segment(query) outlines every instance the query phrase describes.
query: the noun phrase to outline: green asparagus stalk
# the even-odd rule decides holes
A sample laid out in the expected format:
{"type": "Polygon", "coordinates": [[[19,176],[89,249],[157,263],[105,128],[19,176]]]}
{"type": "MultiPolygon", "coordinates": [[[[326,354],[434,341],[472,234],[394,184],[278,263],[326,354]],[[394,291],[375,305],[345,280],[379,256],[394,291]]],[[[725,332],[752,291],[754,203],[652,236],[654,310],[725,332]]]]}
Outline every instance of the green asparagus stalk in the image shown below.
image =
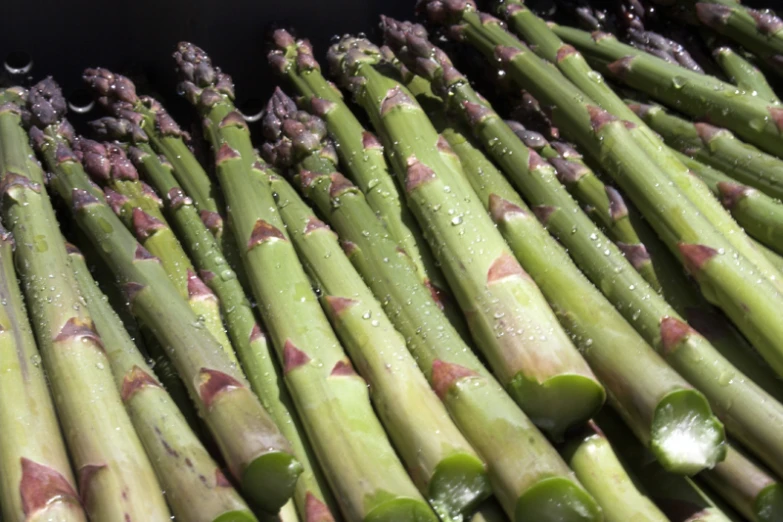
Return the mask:
{"type": "Polygon", "coordinates": [[[322,223],[302,201],[292,187],[278,177],[268,174],[267,179],[276,197],[279,211],[300,258],[320,291],[319,299],[358,372],[369,383],[373,402],[380,419],[418,488],[440,516],[446,519],[460,519],[491,493],[485,466],[449,418],[445,408],[430,387],[407,349],[404,339],[395,329],[340,247],[336,235],[322,223]]]}
{"type": "MultiPolygon", "coordinates": [[[[304,519],[307,515],[308,498],[330,506],[334,505],[321,473],[316,464],[310,448],[303,436],[303,430],[275,364],[265,335],[258,322],[236,274],[229,265],[216,239],[201,219],[192,199],[188,197],[173,175],[171,165],[162,157],[157,156],[146,141],[140,140],[129,150],[132,161],[159,193],[166,195],[164,199],[169,216],[177,229],[178,235],[197,266],[204,280],[218,297],[229,334],[253,390],[291,445],[295,456],[303,466],[303,471],[297,482],[294,496],[296,508],[304,519]]],[[[127,128],[127,123],[104,121],[103,129],[110,125],[116,132],[121,126],[127,128]]],[[[115,133],[114,137],[128,137],[123,133],[115,133]]]]}
{"type": "Polygon", "coordinates": [[[738,139],[730,132],[705,123],[693,123],[668,113],[659,106],[640,104],[629,105],[648,125],[665,139],[667,144],[680,152],[721,171],[739,182],[756,188],[777,199],[783,199],[783,160],[762,152],[738,139]]]}
{"type": "Polygon", "coordinates": [[[103,144],[80,137],[74,143],[74,150],[91,179],[103,188],[110,206],[143,247],[160,260],[163,267],[183,298],[187,299],[195,314],[221,346],[223,350],[232,362],[237,363],[236,356],[223,326],[217,299],[196,274],[192,263],[161,211],[162,201],[152,188],[139,180],[139,174],[120,146],[112,144],[103,144]]]}
{"type": "MultiPolygon", "coordinates": [[[[170,515],[153,470],[114,385],[104,345],[94,328],[90,314],[83,306],[51,203],[44,187],[44,179],[28,167],[27,145],[28,137],[21,125],[21,98],[4,105],[0,155],[5,222],[12,231],[17,241],[14,257],[22,280],[44,366],[50,383],[58,415],[78,479],[81,500],[89,517],[94,520],[136,520],[167,521],[170,515]]],[[[48,463],[31,461],[23,469],[23,473],[30,473],[31,487],[44,486],[40,492],[19,484],[24,509],[29,511],[25,517],[40,519],[36,512],[60,496],[66,503],[73,492],[68,476],[48,463]]],[[[33,125],[46,127],[59,124],[55,111],[65,111],[65,99],[48,92],[49,79],[35,86],[28,96],[27,102],[32,109],[28,119],[33,125]]],[[[63,511],[63,507],[53,509],[67,516],[80,516],[72,509],[63,511]]],[[[71,130],[66,126],[62,126],[63,133],[71,130]]]]}
{"type": "Polygon", "coordinates": [[[364,128],[345,103],[339,90],[321,75],[319,65],[314,58],[311,45],[305,40],[295,40],[286,30],[277,30],[274,34],[275,49],[269,53],[269,60],[290,82],[307,101],[309,108],[326,120],[330,132],[341,145],[336,151],[345,167],[346,174],[365,194],[368,202],[387,228],[392,236],[409,255],[425,281],[430,283],[439,291],[448,293],[448,286],[410,210],[401,201],[399,190],[384,156],[383,149],[375,136],[364,128]]]}
{"type": "MultiPolygon", "coordinates": [[[[729,362],[778,401],[783,400],[780,380],[757,355],[747,340],[710,305],[687,277],[676,259],[633,207],[626,203],[619,191],[602,183],[591,169],[582,162],[579,152],[564,143],[554,143],[561,156],[549,159],[557,171],[558,179],[581,204],[594,220],[603,225],[607,234],[617,245],[631,264],[650,285],[657,292],[697,331],[703,335],[729,362]]],[[[635,315],[635,309],[629,308],[626,317],[635,315]]]]}
{"type": "Polygon", "coordinates": [[[579,479],[603,507],[606,522],[625,522],[629,521],[650,522],[669,522],[669,520],[649,498],[639,491],[619,460],[607,438],[596,424],[591,421],[587,426],[569,438],[563,450],[570,467],[575,471],[579,479]]]}
{"type": "Polygon", "coordinates": [[[595,506],[573,479],[573,475],[555,451],[473,354],[432,299],[430,291],[421,281],[412,262],[391,237],[366,201],[363,193],[338,172],[336,165],[328,161],[330,154],[316,154],[319,160],[297,176],[301,189],[338,233],[351,262],[380,301],[397,330],[402,333],[414,358],[463,434],[486,462],[493,489],[507,514],[516,520],[526,520],[526,516],[547,522],[568,514],[570,521],[576,512],[596,510],[595,506]],[[562,505],[563,511],[551,510],[550,505],[562,505]]]}
{"type": "Polygon", "coordinates": [[[636,443],[619,417],[606,408],[596,417],[596,423],[611,445],[628,471],[637,480],[648,496],[672,522],[730,522],[732,519],[713,503],[709,497],[701,490],[691,478],[666,472],[650,454],[640,445],[636,443]]]}
{"type": "Polygon", "coordinates": [[[778,200],[774,199],[755,189],[737,182],[720,171],[682,154],[682,161],[698,176],[704,181],[732,214],[740,225],[747,230],[751,236],[779,253],[783,253],[783,204],[778,200]]]}
{"type": "Polygon", "coordinates": [[[772,70],[779,74],[783,75],[783,21],[770,10],[757,10],[742,6],[737,0],[706,0],[695,4],[696,16],[702,24],[735,41],[766,62],[772,70]]]}
{"type": "Polygon", "coordinates": [[[713,52],[713,56],[725,73],[731,82],[738,86],[741,89],[750,93],[754,93],[758,96],[773,103],[781,103],[777,95],[769,84],[764,75],[758,68],[729,46],[724,46],[717,47],[713,52]]]}
{"type": "Polygon", "coordinates": [[[247,126],[237,123],[228,116],[234,113],[233,94],[220,87],[231,79],[214,69],[209,59],[202,50],[188,43],[180,43],[175,56],[187,98],[196,105],[207,124],[216,158],[218,179],[232,213],[232,225],[239,242],[246,269],[263,317],[282,365],[286,381],[316,454],[346,518],[353,520],[389,520],[434,521],[435,517],[406,473],[372,410],[365,381],[349,369],[350,365],[311,287],[277,212],[271,189],[247,163],[255,159],[247,126]]]}
{"type": "Polygon", "coordinates": [[[741,515],[754,522],[771,522],[783,518],[783,486],[768,473],[760,468],[737,449],[731,447],[725,460],[713,469],[704,472],[699,476],[730,505],[741,515]]]}
{"type": "MultiPolygon", "coordinates": [[[[25,520],[53,520],[73,522],[87,522],[81,506],[62,437],[41,365],[41,360],[25,310],[23,298],[16,277],[13,260],[13,239],[10,233],[0,227],[0,371],[4,377],[0,381],[0,426],[4,426],[0,444],[0,458],[2,462],[3,479],[0,497],[3,518],[8,521],[25,520]]],[[[5,134],[4,129],[7,121],[12,119],[6,113],[15,109],[5,104],[0,110],[0,134],[5,134]]],[[[3,176],[7,176],[3,160],[3,176]]]]}
{"type": "MultiPolygon", "coordinates": [[[[750,239],[712,195],[707,187],[699,180],[689,175],[688,169],[673,155],[671,150],[663,146],[660,137],[650,130],[606,83],[598,72],[592,70],[580,53],[562,41],[547,24],[515,0],[511,0],[500,6],[500,10],[509,21],[514,29],[533,45],[534,52],[544,59],[555,64],[558,70],[599,106],[620,119],[632,122],[627,131],[654,164],[658,166],[701,213],[720,231],[737,251],[757,266],[761,273],[775,284],[779,291],[783,292],[783,274],[778,270],[759,252],[754,248],[750,239]]],[[[501,45],[518,46],[519,42],[505,35],[500,41],[501,45]]],[[[495,36],[503,36],[503,32],[493,30],[495,36]]],[[[709,77],[697,74],[698,77],[708,81],[709,77]]],[[[489,18],[484,18],[488,23],[492,23],[489,18]]]]}
{"type": "Polygon", "coordinates": [[[483,503],[481,505],[472,516],[468,517],[468,522],[508,522],[508,517],[503,512],[499,504],[494,498],[490,498],[483,503]]]}
{"type": "Polygon", "coordinates": [[[247,497],[266,511],[275,512],[291,497],[301,466],[291,455],[288,444],[249,388],[245,378],[238,366],[230,361],[213,336],[205,329],[169,278],[159,261],[138,243],[110,208],[99,189],[92,184],[68,144],[72,134],[63,130],[63,106],[49,101],[61,99],[58,86],[49,80],[39,85],[40,94],[29,102],[46,116],[44,131],[32,129],[34,141],[54,175],[52,184],[71,209],[80,227],[88,236],[126,291],[131,308],[153,331],[167,351],[216,441],[232,475],[241,485],[247,497]]]}
{"type": "Polygon", "coordinates": [[[765,246],[758,242],[756,242],[756,248],[774,265],[779,269],[783,271],[783,257],[782,257],[765,246]]]}
{"type": "MultiPolygon", "coordinates": [[[[726,377],[736,375],[737,370],[706,341],[682,321],[674,310],[647,285],[617,250],[590,221],[557,182],[552,168],[544,164],[536,154],[526,149],[515,134],[475,92],[442,52],[427,41],[423,27],[386,22],[387,40],[397,48],[399,57],[420,73],[428,75],[435,83],[436,89],[451,105],[452,110],[470,125],[487,150],[535,206],[538,213],[593,281],[640,331],[647,341],[687,379],[710,398],[718,414],[724,418],[731,430],[748,435],[748,426],[755,425],[753,438],[762,437],[771,451],[764,459],[775,463],[775,429],[769,430],[757,421],[757,413],[739,420],[735,392],[744,395],[748,406],[761,402],[771,406],[772,415],[783,419],[783,406],[744,376],[735,383],[727,383],[735,389],[727,393],[726,377]]],[[[474,169],[482,174],[481,179],[473,183],[486,200],[493,192],[503,196],[513,192],[498,174],[491,176],[493,171],[490,165],[474,169]]],[[[645,444],[651,437],[641,429],[650,430],[644,422],[630,422],[625,412],[626,420],[645,444]]],[[[594,342],[585,356],[597,368],[591,359],[602,346],[594,342]]],[[[542,248],[515,248],[520,255],[532,256],[529,252],[542,248]]],[[[530,238],[531,231],[519,232],[517,237],[530,238]]],[[[521,228],[526,220],[518,219],[511,224],[521,228]]],[[[555,253],[544,256],[544,265],[553,258],[555,253]]],[[[651,383],[640,388],[649,392],[655,384],[651,383]]],[[[711,422],[705,422],[705,431],[710,432],[711,422]]],[[[574,304],[560,307],[571,312],[574,304]]],[[[577,294],[583,297],[589,290],[580,290],[577,294]]],[[[572,282],[568,287],[576,287],[579,282],[572,282]]],[[[518,207],[521,200],[510,201],[518,207]]],[[[644,364],[638,374],[646,373],[644,364]]],[[[635,399],[632,404],[638,405],[641,399],[635,399]]]]}
{"type": "MultiPolygon", "coordinates": [[[[445,131],[444,135],[462,161],[465,175],[523,266],[538,284],[608,389],[610,400],[620,410],[643,443],[650,445],[665,466],[688,473],[721,459],[719,423],[712,420],[704,398],[677,375],[656,355],[639,335],[576,267],[566,253],[538,222],[497,168],[461,134],[452,128],[445,131]],[[702,419],[694,438],[702,441],[704,445],[690,456],[672,450],[668,436],[678,430],[677,426],[692,425],[694,411],[702,419]],[[557,277],[553,277],[551,269],[554,263],[558,266],[557,277]],[[621,352],[613,351],[612,346],[624,346],[621,352]],[[703,407],[696,406],[700,400],[703,407]]],[[[416,45],[418,56],[441,54],[440,64],[449,65],[441,51],[430,45],[421,26],[401,24],[386,17],[384,27],[387,41],[399,50],[398,55],[407,63],[414,65],[412,46],[416,45]]],[[[524,160],[527,149],[523,147],[508,156],[520,155],[524,160]]],[[[509,149],[496,138],[492,138],[508,153],[509,149]]],[[[449,74],[452,79],[457,72],[452,66],[449,74]]],[[[445,71],[432,76],[447,77],[445,71]]],[[[444,94],[452,98],[461,94],[444,94]]],[[[440,66],[429,66],[431,72],[440,66]]]]}
{"type": "Polygon", "coordinates": [[[94,319],[96,328],[104,341],[115,382],[128,412],[166,493],[166,498],[175,516],[182,520],[211,522],[224,521],[249,522],[257,520],[191,429],[175,404],[161,386],[137,349],[121,322],[92,277],[82,254],[73,245],[66,245],[72,267],[88,309],[94,319]]]}
{"type": "Polygon", "coordinates": [[[780,147],[783,142],[783,109],[775,104],[740,90],[735,86],[712,77],[690,71],[618,41],[614,36],[604,33],[591,34],[574,28],[553,26],[553,30],[558,36],[584,53],[590,63],[624,83],[649,95],[654,98],[695,118],[707,118],[714,123],[729,128],[749,142],[774,155],[781,155],[780,147]]]}
{"type": "Polygon", "coordinates": [[[437,257],[465,315],[476,343],[510,393],[537,425],[555,437],[560,437],[568,428],[584,422],[601,406],[605,392],[561,326],[540,291],[518,263],[459,170],[445,162],[438,150],[444,145],[424,113],[404,87],[377,67],[381,60],[379,49],[363,39],[345,38],[330,48],[329,59],[344,83],[352,86],[356,100],[365,109],[384,143],[401,184],[405,185],[406,197],[437,257]]]}
{"type": "Polygon", "coordinates": [[[783,324],[774,319],[783,302],[783,296],[771,280],[765,279],[748,259],[736,252],[719,228],[714,227],[684,194],[635,142],[622,122],[597,106],[553,67],[544,63],[499,25],[497,20],[479,16],[471,3],[449,11],[439,0],[432,0],[429,10],[434,17],[445,16],[461,23],[461,36],[477,46],[485,56],[498,56],[511,77],[518,83],[527,87],[536,98],[552,106],[555,124],[562,129],[568,129],[588,152],[595,157],[642,212],[670,249],[695,277],[707,299],[722,308],[779,374],[783,372],[783,331],[775,333],[783,324]]]}

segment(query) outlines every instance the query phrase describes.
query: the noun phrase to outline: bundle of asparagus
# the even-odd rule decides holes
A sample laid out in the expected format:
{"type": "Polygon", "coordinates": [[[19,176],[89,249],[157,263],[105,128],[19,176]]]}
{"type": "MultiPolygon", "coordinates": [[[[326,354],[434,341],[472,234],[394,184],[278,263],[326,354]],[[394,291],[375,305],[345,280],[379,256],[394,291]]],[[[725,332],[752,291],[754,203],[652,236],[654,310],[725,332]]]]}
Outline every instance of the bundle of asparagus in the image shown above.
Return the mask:
{"type": "Polygon", "coordinates": [[[577,20],[593,32],[545,21],[519,0],[497,2],[495,16],[479,11],[473,0],[419,0],[417,11],[432,28],[382,17],[383,48],[362,36],[337,38],[326,54],[334,84],[322,72],[311,45],[281,29],[274,32],[268,62],[284,78],[267,105],[258,131],[235,107],[233,80],[193,43],[180,42],[173,57],[181,88],[203,125],[204,144],[192,141],[157,99],[138,93],[130,79],[102,68],[85,70],[84,78],[105,113],[78,134],[66,118],[67,104],[54,80],[0,90],[0,211],[0,321],[0,511],[4,521],[39,521],[350,522],[550,522],[783,521],[783,320],[783,115],[777,74],[783,70],[783,21],[772,12],[749,9],[732,0],[648,4],[643,0],[577,3],[576,16],[554,14],[559,22],[577,20]],[[204,166],[192,148],[207,144],[214,164],[204,166]]]}

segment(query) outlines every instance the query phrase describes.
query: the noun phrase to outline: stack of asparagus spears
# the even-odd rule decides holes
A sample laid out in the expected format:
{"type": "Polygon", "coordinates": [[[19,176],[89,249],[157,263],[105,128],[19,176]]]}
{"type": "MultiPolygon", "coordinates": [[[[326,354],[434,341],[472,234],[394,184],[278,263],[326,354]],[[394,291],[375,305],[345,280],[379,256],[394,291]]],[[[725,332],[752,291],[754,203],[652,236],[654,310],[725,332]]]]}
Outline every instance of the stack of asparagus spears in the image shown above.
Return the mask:
{"type": "Polygon", "coordinates": [[[106,69],[88,69],[83,76],[104,114],[79,132],[68,122],[66,101],[54,79],[0,91],[0,405],[0,505],[3,521],[366,522],[783,521],[783,109],[776,90],[783,72],[783,19],[727,0],[680,2],[654,10],[640,0],[616,2],[618,17],[584,3],[575,12],[591,32],[545,21],[518,0],[504,0],[483,13],[472,0],[419,0],[416,13],[431,27],[382,17],[382,47],[363,37],[342,36],[327,51],[330,74],[325,76],[310,44],[281,29],[274,32],[268,61],[284,81],[271,98],[256,132],[234,105],[234,83],[199,47],[183,41],[173,55],[182,95],[192,104],[212,153],[210,166],[199,162],[192,141],[156,98],[138,93],[130,79],[106,69]],[[654,27],[675,26],[663,36],[654,27]]]}

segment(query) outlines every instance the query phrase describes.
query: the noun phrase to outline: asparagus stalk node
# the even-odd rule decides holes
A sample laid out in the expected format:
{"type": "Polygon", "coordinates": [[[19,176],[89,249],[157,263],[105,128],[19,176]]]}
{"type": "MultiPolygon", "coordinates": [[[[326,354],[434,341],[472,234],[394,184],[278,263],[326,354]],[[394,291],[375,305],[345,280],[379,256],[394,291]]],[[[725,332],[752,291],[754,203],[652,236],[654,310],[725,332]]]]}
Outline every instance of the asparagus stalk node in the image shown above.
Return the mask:
{"type": "Polygon", "coordinates": [[[153,331],[167,351],[216,441],[233,477],[240,483],[247,496],[265,510],[275,513],[290,498],[297,478],[301,472],[301,465],[291,456],[289,445],[250,390],[243,374],[236,364],[232,363],[213,336],[204,328],[187,303],[180,295],[158,260],[139,244],[111,209],[99,189],[91,183],[68,143],[74,138],[70,133],[63,133],[62,116],[65,109],[48,101],[60,96],[59,89],[51,80],[38,85],[42,95],[31,101],[38,109],[48,115],[44,132],[33,132],[33,139],[55,176],[52,184],[67,204],[78,223],[115,274],[125,290],[132,309],[153,331]]]}

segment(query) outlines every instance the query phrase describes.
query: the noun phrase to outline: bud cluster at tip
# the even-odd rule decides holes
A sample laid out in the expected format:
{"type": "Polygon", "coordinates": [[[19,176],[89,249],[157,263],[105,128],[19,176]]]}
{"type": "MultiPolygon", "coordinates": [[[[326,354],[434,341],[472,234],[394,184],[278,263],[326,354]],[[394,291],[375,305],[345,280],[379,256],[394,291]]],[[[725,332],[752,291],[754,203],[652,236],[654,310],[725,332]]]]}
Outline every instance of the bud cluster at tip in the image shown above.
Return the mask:
{"type": "Polygon", "coordinates": [[[50,76],[35,85],[29,90],[27,98],[27,103],[29,122],[32,125],[43,128],[53,125],[59,122],[63,119],[67,111],[67,103],[58,84],[50,76]]]}
{"type": "Polygon", "coordinates": [[[114,144],[104,144],[85,138],[79,138],[73,146],[77,157],[81,162],[86,173],[97,183],[102,184],[111,179],[120,180],[135,181],[139,179],[138,172],[122,148],[114,144]]]}
{"type": "Polygon", "coordinates": [[[96,135],[104,139],[138,142],[149,142],[148,134],[137,124],[130,120],[123,118],[106,116],[89,122],[90,127],[92,128],[96,135]]]}
{"type": "Polygon", "coordinates": [[[312,46],[308,40],[304,39],[295,39],[289,32],[284,29],[278,29],[273,34],[273,38],[274,48],[268,53],[267,57],[270,64],[279,71],[285,73],[292,66],[296,66],[296,72],[300,73],[312,70],[320,71],[320,66],[314,56],[312,46]]]}
{"type": "Polygon", "coordinates": [[[477,11],[477,7],[474,0],[418,0],[416,7],[416,12],[427,17],[430,21],[441,24],[451,24],[459,21],[464,11],[468,10],[477,11]]]}
{"type": "Polygon", "coordinates": [[[213,65],[211,60],[204,50],[189,42],[180,42],[173,56],[176,62],[178,73],[181,79],[180,86],[181,91],[192,104],[207,108],[211,107],[222,100],[224,95],[233,101],[234,97],[234,87],[232,78],[213,65]]]}
{"type": "Polygon", "coordinates": [[[127,109],[138,102],[138,98],[134,83],[126,77],[119,74],[116,74],[105,68],[89,68],[84,71],[82,77],[84,81],[98,96],[98,102],[103,106],[111,110],[116,111],[123,107],[127,109]]]}
{"type": "Polygon", "coordinates": [[[327,53],[327,60],[329,64],[331,74],[339,79],[346,88],[355,93],[364,83],[364,79],[356,75],[357,69],[364,64],[370,64],[374,65],[383,62],[383,57],[380,48],[365,38],[356,37],[349,35],[345,35],[336,43],[331,46],[327,53]]]}
{"type": "Polygon", "coordinates": [[[322,119],[305,111],[299,110],[293,100],[284,93],[281,89],[277,88],[269,101],[262,121],[264,134],[268,141],[262,146],[262,154],[269,163],[279,167],[291,167],[301,157],[320,150],[324,154],[328,155],[336,164],[336,154],[331,143],[328,141],[326,124],[322,119]]]}

